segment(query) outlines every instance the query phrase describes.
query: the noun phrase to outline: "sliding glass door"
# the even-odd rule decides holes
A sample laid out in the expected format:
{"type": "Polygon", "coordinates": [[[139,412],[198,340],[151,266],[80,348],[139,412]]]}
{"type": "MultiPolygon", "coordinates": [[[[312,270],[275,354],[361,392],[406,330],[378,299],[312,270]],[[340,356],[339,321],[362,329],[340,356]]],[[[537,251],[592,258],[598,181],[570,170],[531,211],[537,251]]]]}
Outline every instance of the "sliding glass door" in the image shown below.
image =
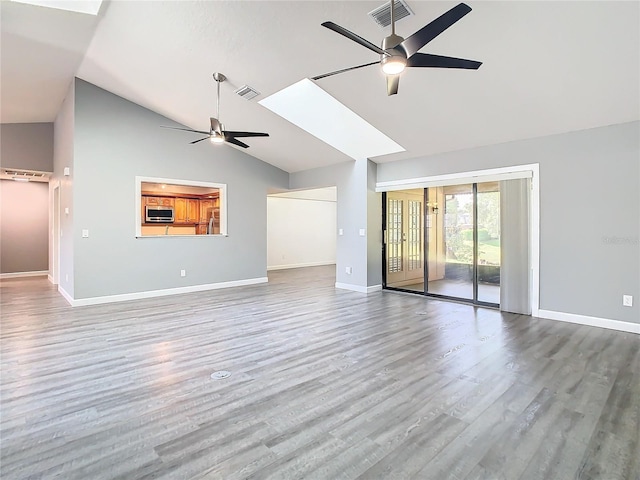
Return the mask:
{"type": "Polygon", "coordinates": [[[500,190],[498,182],[491,182],[437,187],[398,192],[390,192],[385,195],[384,242],[385,287],[481,304],[496,305],[500,304],[500,190]]]}
{"type": "MultiPolygon", "coordinates": [[[[442,242],[444,249],[444,258],[438,257],[445,261],[443,266],[439,262],[435,262],[438,273],[435,277],[430,274],[426,292],[460,299],[473,300],[473,254],[474,250],[473,227],[473,186],[469,184],[449,187],[436,187],[436,196],[440,197],[439,193],[441,189],[444,200],[443,208],[437,207],[437,214],[431,214],[435,217],[442,216],[442,227],[438,233],[429,237],[430,241],[442,242]]],[[[440,218],[435,218],[436,225],[440,218]]]]}

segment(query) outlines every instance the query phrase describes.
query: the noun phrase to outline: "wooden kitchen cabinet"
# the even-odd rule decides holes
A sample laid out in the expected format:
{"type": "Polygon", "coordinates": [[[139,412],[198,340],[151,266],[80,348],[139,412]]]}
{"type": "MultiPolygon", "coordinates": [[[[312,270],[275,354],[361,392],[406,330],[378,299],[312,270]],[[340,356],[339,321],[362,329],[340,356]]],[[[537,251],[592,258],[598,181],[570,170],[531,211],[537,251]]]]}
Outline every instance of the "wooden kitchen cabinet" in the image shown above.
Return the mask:
{"type": "Polygon", "coordinates": [[[200,200],[199,205],[199,213],[200,217],[199,222],[202,223],[207,223],[209,219],[207,215],[209,211],[213,206],[213,201],[211,200],[200,200]]]}
{"type": "Polygon", "coordinates": [[[179,197],[175,199],[174,220],[174,224],[194,224],[199,222],[199,204],[197,199],[192,199],[179,197]]]}
{"type": "Polygon", "coordinates": [[[172,197],[145,196],[143,197],[144,205],[149,205],[170,206],[174,206],[174,198],[172,197]]]}
{"type": "Polygon", "coordinates": [[[199,223],[199,200],[195,199],[187,199],[187,221],[190,223],[199,223]]]}

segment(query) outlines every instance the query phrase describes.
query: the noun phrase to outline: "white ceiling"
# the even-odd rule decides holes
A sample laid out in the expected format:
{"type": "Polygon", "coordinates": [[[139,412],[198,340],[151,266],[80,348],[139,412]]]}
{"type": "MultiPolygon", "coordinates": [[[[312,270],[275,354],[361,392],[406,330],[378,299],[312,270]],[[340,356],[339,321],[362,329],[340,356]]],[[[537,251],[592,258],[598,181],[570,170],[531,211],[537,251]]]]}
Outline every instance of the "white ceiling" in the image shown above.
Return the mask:
{"type": "MultiPolygon", "coordinates": [[[[270,138],[249,139],[247,153],[290,172],[346,161],[350,158],[259,105],[258,101],[308,77],[378,59],[376,54],[319,25],[329,19],[377,44],[388,34],[366,15],[383,1],[152,1],[105,1],[98,17],[1,1],[1,119],[3,123],[52,122],[74,75],[197,130],[208,129],[208,118],[215,115],[215,70],[224,73],[229,80],[221,85],[220,117],[228,129],[270,132],[270,138]],[[250,102],[232,92],[245,83],[262,93],[250,102]]],[[[483,61],[479,71],[436,69],[409,69],[402,75],[398,95],[387,98],[383,74],[374,66],[319,80],[318,85],[407,150],[403,152],[374,158],[377,163],[631,121],[640,119],[640,2],[625,2],[498,2],[468,1],[473,11],[420,51],[483,61]]],[[[407,0],[415,15],[397,22],[397,33],[406,37],[458,3],[407,0]]],[[[197,137],[178,131],[171,133],[184,138],[185,144],[197,137]]],[[[187,148],[219,148],[206,141],[187,148]]]]}

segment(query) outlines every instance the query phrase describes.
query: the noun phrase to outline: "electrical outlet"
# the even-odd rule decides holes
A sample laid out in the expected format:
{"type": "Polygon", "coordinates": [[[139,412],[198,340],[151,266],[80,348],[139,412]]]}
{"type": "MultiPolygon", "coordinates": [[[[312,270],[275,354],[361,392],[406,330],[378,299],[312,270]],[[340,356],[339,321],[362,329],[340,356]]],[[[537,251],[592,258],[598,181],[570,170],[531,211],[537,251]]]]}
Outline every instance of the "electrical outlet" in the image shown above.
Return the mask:
{"type": "Polygon", "coordinates": [[[366,230],[364,229],[359,229],[359,235],[361,236],[365,236],[366,234],[366,230]]]}
{"type": "Polygon", "coordinates": [[[631,295],[623,295],[623,306],[632,307],[633,305],[633,296],[631,295]]]}
{"type": "Polygon", "coordinates": [[[183,277],[187,276],[186,275],[186,270],[184,269],[183,268],[180,272],[180,276],[183,277]]]}
{"type": "Polygon", "coordinates": [[[344,231],[341,227],[339,230],[338,228],[338,234],[339,236],[343,236],[344,235],[344,231]]]}

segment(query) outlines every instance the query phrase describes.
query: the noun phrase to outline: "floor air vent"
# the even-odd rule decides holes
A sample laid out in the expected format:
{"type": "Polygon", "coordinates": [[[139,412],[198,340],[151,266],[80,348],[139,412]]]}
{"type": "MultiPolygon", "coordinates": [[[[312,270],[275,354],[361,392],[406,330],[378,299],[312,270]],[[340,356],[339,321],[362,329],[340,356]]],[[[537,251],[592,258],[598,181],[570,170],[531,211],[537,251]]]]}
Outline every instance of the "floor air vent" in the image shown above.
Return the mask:
{"type": "Polygon", "coordinates": [[[231,372],[227,371],[217,371],[213,373],[212,373],[210,377],[215,380],[219,380],[228,378],[231,374],[231,372]]]}
{"type": "MultiPolygon", "coordinates": [[[[368,13],[368,15],[372,17],[375,22],[382,27],[388,27],[391,23],[390,3],[387,2],[379,7],[368,13]]],[[[394,0],[394,15],[396,23],[400,19],[414,14],[404,0],[394,0]]]]}

